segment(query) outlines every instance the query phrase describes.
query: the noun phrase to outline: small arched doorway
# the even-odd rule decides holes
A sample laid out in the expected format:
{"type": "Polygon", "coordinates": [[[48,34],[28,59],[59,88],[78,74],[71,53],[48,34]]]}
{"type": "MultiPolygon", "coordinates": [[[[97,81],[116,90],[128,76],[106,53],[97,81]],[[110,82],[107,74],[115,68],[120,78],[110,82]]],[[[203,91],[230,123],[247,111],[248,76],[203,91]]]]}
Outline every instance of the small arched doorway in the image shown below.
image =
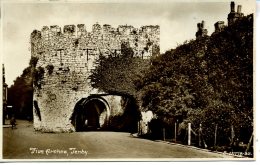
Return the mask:
{"type": "Polygon", "coordinates": [[[89,98],[85,98],[80,100],[76,105],[73,113],[71,119],[72,119],[72,123],[75,127],[76,131],[85,131],[96,130],[104,128],[106,128],[108,124],[110,113],[109,107],[107,101],[100,97],[91,97],[89,98]]]}

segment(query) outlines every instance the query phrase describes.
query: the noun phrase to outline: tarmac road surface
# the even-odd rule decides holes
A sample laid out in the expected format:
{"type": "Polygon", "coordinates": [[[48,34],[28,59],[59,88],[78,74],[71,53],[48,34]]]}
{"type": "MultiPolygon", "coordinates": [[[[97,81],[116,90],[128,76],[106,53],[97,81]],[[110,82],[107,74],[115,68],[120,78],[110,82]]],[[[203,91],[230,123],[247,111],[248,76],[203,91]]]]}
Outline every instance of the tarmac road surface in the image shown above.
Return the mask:
{"type": "MultiPolygon", "coordinates": [[[[131,160],[135,158],[138,160],[144,160],[162,158],[167,158],[173,160],[177,158],[231,158],[230,156],[187,147],[179,145],[173,145],[162,142],[143,139],[131,136],[129,133],[121,132],[103,132],[99,131],[93,132],[58,133],[45,133],[35,132],[33,129],[33,125],[27,121],[17,120],[17,129],[12,129],[8,127],[3,128],[3,159],[96,159],[101,160],[106,159],[119,160],[124,159],[131,160]]],[[[182,159],[186,161],[190,159],[182,159]]]]}

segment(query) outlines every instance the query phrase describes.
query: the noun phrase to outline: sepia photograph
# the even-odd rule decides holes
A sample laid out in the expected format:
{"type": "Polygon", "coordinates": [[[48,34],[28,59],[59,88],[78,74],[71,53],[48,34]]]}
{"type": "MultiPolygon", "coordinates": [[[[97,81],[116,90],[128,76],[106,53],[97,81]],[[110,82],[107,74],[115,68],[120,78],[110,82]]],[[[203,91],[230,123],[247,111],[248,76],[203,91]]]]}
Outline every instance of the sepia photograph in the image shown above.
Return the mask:
{"type": "Polygon", "coordinates": [[[254,89],[256,0],[169,0],[165,1],[153,0],[145,1],[111,0],[0,0],[1,37],[2,95],[1,126],[1,162],[24,161],[191,161],[211,161],[228,160],[251,161],[256,159],[255,111],[254,89]]]}

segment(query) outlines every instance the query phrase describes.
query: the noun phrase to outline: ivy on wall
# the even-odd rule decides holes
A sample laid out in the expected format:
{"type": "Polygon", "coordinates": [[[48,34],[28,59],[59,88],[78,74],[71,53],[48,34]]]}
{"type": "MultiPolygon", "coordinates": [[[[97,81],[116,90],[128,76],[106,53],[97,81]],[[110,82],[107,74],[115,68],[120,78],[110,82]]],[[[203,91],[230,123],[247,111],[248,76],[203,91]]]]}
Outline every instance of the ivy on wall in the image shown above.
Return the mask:
{"type": "Polygon", "coordinates": [[[44,74],[45,72],[43,67],[38,67],[34,70],[33,75],[33,80],[34,86],[38,88],[39,89],[41,89],[41,84],[42,86],[41,81],[44,77],[44,74]]]}
{"type": "Polygon", "coordinates": [[[50,64],[46,66],[47,71],[48,69],[48,74],[51,75],[53,73],[54,67],[52,64],[50,64]]]}

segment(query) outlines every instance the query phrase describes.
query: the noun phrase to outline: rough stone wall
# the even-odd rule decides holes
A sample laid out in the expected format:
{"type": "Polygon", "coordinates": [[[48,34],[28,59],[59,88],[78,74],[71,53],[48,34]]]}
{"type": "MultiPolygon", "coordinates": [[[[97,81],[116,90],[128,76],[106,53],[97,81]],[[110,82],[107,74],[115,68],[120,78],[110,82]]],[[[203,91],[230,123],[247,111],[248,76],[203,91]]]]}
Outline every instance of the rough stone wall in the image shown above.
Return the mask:
{"type": "MultiPolygon", "coordinates": [[[[114,28],[109,25],[104,25],[94,24],[91,32],[87,32],[84,24],[78,24],[77,26],[73,25],[65,25],[62,32],[61,28],[55,25],[50,27],[44,26],[41,31],[34,30],[31,34],[31,56],[39,59],[35,67],[35,71],[43,70],[42,77],[38,78],[36,83],[34,83],[34,101],[37,101],[38,106],[34,105],[34,129],[46,132],[70,132],[75,130],[71,123],[70,118],[76,103],[82,98],[87,98],[91,92],[97,93],[95,89],[92,89],[88,77],[90,74],[91,69],[95,68],[95,60],[98,58],[99,54],[108,55],[115,53],[120,55],[121,43],[125,42],[129,42],[134,51],[134,56],[138,56],[143,58],[147,58],[151,57],[155,46],[159,47],[159,26],[144,26],[139,29],[126,25],[119,26],[118,28],[114,28]],[[39,113],[36,113],[38,108],[39,113]]],[[[111,103],[112,98],[110,98],[110,105],[118,104],[118,100],[114,99],[116,103],[111,103]]],[[[118,111],[118,106],[115,110],[118,111]]]]}

